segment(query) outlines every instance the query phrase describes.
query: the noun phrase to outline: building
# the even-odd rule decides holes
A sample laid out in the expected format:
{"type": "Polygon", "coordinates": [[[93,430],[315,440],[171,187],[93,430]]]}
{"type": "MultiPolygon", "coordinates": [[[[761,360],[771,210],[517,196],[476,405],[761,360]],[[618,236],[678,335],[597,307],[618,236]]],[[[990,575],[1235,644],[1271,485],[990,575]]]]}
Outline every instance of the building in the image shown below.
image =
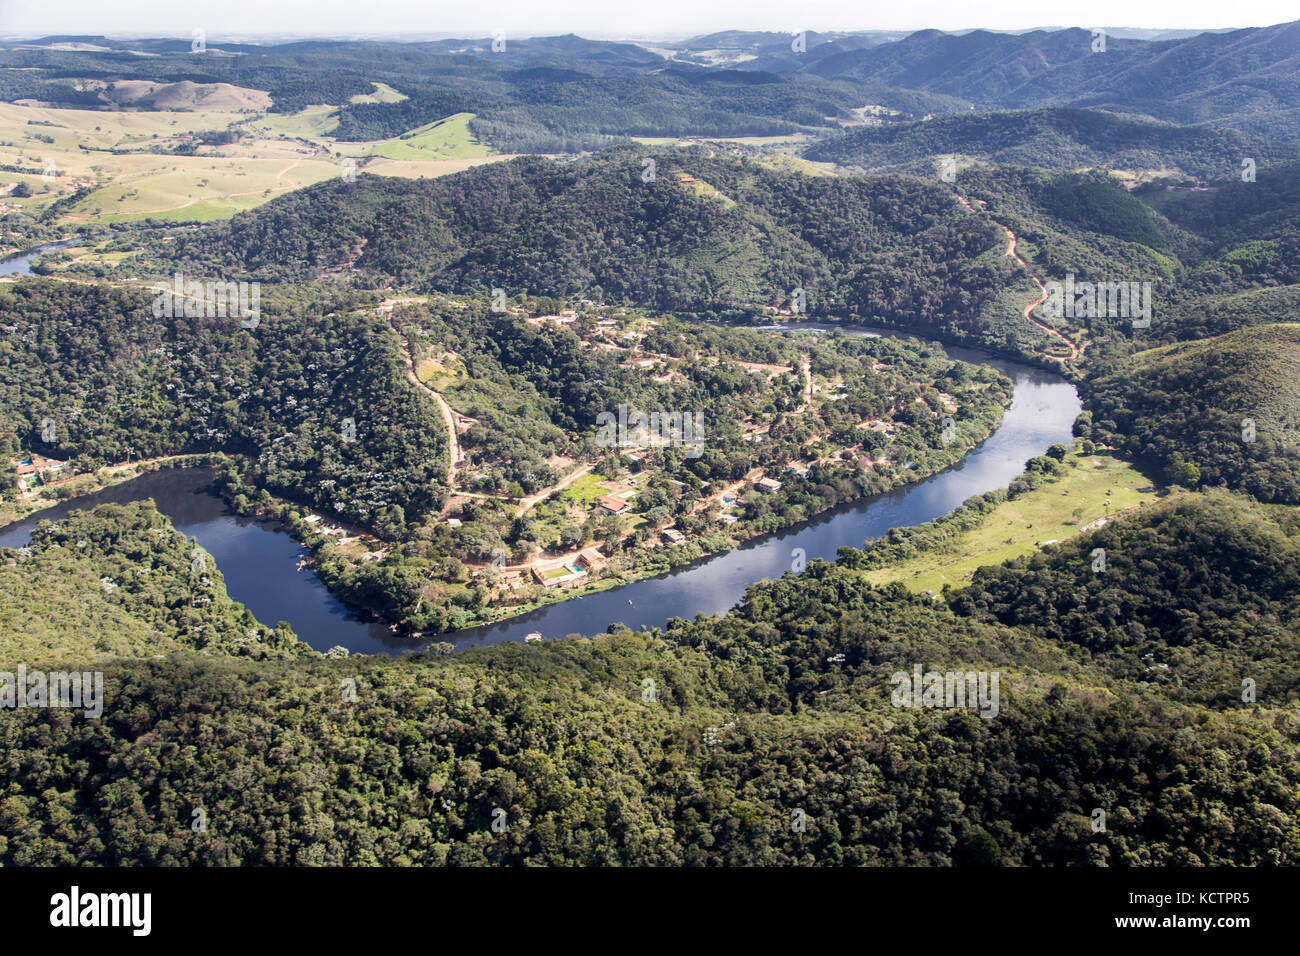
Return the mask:
{"type": "Polygon", "coordinates": [[[579,567],[585,568],[589,570],[598,570],[607,566],[607,558],[594,546],[583,549],[579,554],[578,563],[579,567]]]}
{"type": "Polygon", "coordinates": [[[666,540],[672,543],[680,543],[685,540],[686,535],[674,528],[665,528],[661,533],[666,540]]]}
{"type": "Polygon", "coordinates": [[[612,512],[616,514],[623,512],[629,507],[629,503],[619,498],[609,495],[602,495],[599,500],[600,505],[612,512]]]}
{"type": "Polygon", "coordinates": [[[586,572],[576,566],[560,564],[548,567],[533,566],[531,572],[537,582],[548,588],[579,579],[586,576],[586,572]]]}
{"type": "Polygon", "coordinates": [[[17,463],[16,470],[17,477],[15,483],[16,487],[20,490],[26,490],[36,486],[38,482],[38,477],[36,465],[29,461],[17,463]]]}
{"type": "Polygon", "coordinates": [[[755,481],[755,488],[759,491],[765,493],[774,493],[782,488],[782,483],[766,476],[755,481]]]}
{"type": "Polygon", "coordinates": [[[20,491],[32,489],[37,485],[48,483],[59,475],[71,470],[70,462],[42,458],[36,455],[31,458],[15,462],[15,470],[16,474],[15,485],[20,491]]]}

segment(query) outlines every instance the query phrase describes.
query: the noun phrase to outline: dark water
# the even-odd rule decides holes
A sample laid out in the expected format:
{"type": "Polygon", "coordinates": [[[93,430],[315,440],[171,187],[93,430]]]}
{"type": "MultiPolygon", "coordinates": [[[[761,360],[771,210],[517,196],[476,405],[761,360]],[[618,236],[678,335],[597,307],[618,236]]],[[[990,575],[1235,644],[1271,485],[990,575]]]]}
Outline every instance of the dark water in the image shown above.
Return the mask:
{"type": "Polygon", "coordinates": [[[61,247],[71,244],[77,240],[67,240],[53,243],[16,253],[0,260],[0,276],[21,276],[30,274],[32,261],[45,253],[61,247]]]}
{"type": "MultiPolygon", "coordinates": [[[[807,559],[834,559],[840,546],[857,547],[895,527],[915,525],[946,514],[971,496],[1004,487],[1022,472],[1025,461],[1057,442],[1069,443],[1080,404],[1075,388],[1058,375],[970,350],[948,348],[951,356],[996,367],[1015,380],[1014,400],[996,432],[953,468],[899,491],[837,507],[815,519],[658,577],[555,605],[500,624],[462,630],[432,638],[461,646],[517,640],[536,630],[546,638],[602,632],[613,622],[633,627],[662,626],[668,618],[722,613],[737,603],[748,586],[764,578],[777,578],[792,567],[794,549],[802,549],[807,559]]],[[[420,647],[422,642],[400,637],[380,624],[357,619],[333,598],[310,570],[297,571],[294,564],[307,552],[277,525],[231,514],[221,501],[203,491],[210,473],[200,468],[155,472],[75,501],[76,509],[152,497],[183,533],[194,537],[215,557],[231,596],[246,605],[264,624],[287,620],[299,636],[320,651],[339,643],[355,653],[395,653],[420,647]]],[[[21,546],[38,519],[66,514],[72,506],[65,504],[0,531],[0,546],[21,546]]]]}
{"type": "Polygon", "coordinates": [[[28,542],[31,531],[40,520],[60,520],[73,510],[86,510],[105,503],[124,503],[151,498],[181,532],[196,539],[214,558],[231,596],[247,606],[261,622],[272,625],[287,620],[300,637],[321,651],[340,643],[354,651],[389,652],[412,643],[400,641],[385,625],[359,619],[332,595],[310,569],[296,570],[297,563],[309,553],[280,524],[234,514],[223,501],[208,490],[214,473],[209,467],[153,471],[110,488],[57,505],[0,530],[0,547],[19,547],[28,542]]]}

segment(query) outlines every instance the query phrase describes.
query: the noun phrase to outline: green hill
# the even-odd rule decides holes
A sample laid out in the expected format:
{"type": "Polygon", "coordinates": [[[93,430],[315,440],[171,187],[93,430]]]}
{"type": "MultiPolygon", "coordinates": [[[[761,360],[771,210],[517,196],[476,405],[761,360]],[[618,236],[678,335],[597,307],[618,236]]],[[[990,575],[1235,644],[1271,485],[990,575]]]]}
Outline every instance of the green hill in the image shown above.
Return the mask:
{"type": "Polygon", "coordinates": [[[151,657],[162,653],[195,652],[268,660],[314,654],[285,624],[273,630],[259,623],[248,610],[227,596],[223,577],[210,556],[174,528],[149,500],[125,505],[103,505],[91,512],[76,512],[56,523],[42,521],[25,548],[0,549],[0,661],[27,661],[29,668],[62,664],[102,667],[115,659],[151,657]]]}
{"type": "Polygon", "coordinates": [[[1140,352],[1089,384],[1086,400],[1094,440],[1113,441],[1135,455],[1165,469],[1169,480],[1190,486],[1226,484],[1263,500],[1300,504],[1300,323],[1257,325],[1210,339],[1161,347],[1140,352]],[[1243,441],[1244,420],[1254,421],[1255,440],[1243,441]]]}
{"type": "Polygon", "coordinates": [[[476,648],[457,655],[249,662],[178,652],[161,659],[105,664],[105,714],[96,722],[64,710],[15,709],[0,722],[0,765],[10,788],[0,807],[0,862],[9,865],[62,864],[389,865],[1293,865],[1299,860],[1296,701],[1294,527],[1212,496],[1118,523],[1090,539],[977,578],[956,609],[892,588],[875,589],[850,570],[816,561],[805,574],[757,584],[733,613],[637,634],[620,628],[594,638],[476,648]],[[897,706],[894,675],[916,668],[998,675],[997,709],[897,706]],[[1108,548],[1114,571],[1098,582],[1087,556],[1098,543],[1108,548]],[[1259,685],[1255,702],[1241,699],[1243,666],[1259,685]],[[1109,816],[1104,833],[1089,825],[1098,807],[1109,816]],[[189,828],[196,808],[209,820],[205,833],[189,828]],[[808,823],[802,832],[790,825],[798,810],[808,823]]]}
{"type": "Polygon", "coordinates": [[[864,127],[814,144],[805,151],[806,158],[872,171],[903,171],[933,176],[937,157],[945,156],[1058,170],[1073,170],[1087,167],[1137,171],[1146,170],[1179,172],[1196,178],[1217,179],[1234,173],[1242,157],[1252,157],[1260,165],[1293,159],[1300,155],[1300,147],[1230,130],[1196,126],[1183,126],[1098,110],[1057,108],[999,113],[962,114],[925,121],[864,127]]]}
{"type": "Polygon", "coordinates": [[[220,274],[295,281],[348,274],[353,283],[488,295],[493,288],[572,299],[584,298],[716,318],[755,318],[770,308],[789,309],[795,287],[805,290],[807,314],[815,318],[885,324],[936,337],[1031,350],[1046,338],[1021,312],[1035,293],[1019,265],[1000,254],[1006,247],[1001,229],[955,201],[950,188],[936,179],[807,176],[699,148],[678,151],[625,147],[566,163],[527,157],[425,182],[366,177],[310,187],[241,216],[152,244],[148,255],[127,261],[120,269],[168,274],[178,262],[220,274]],[[642,179],[654,160],[654,180],[642,179]]]}

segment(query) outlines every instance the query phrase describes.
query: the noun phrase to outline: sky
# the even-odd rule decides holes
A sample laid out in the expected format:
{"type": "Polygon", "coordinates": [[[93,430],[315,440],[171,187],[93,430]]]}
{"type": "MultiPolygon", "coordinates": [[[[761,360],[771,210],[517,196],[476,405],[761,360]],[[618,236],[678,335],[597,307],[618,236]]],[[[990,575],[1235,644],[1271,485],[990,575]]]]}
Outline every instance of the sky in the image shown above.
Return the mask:
{"type": "Polygon", "coordinates": [[[875,3],[859,0],[663,0],[301,0],[0,0],[0,36],[75,34],[126,37],[190,37],[200,27],[210,39],[264,36],[382,36],[426,39],[433,36],[484,37],[499,29],[517,37],[574,33],[589,37],[643,39],[683,37],[727,29],[786,31],[911,30],[924,28],[1014,30],[1056,26],[1212,29],[1270,25],[1300,18],[1296,0],[1256,0],[1250,3],[1229,3],[1222,0],[1050,0],[1046,3],[971,4],[970,0],[909,0],[905,3],[875,3]]]}

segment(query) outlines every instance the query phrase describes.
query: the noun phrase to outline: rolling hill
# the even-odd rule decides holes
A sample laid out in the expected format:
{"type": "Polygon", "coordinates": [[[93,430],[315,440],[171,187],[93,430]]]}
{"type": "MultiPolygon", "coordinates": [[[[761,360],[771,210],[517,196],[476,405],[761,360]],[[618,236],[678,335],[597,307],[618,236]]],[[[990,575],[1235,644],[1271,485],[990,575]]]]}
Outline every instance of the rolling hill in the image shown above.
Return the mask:
{"type": "Polygon", "coordinates": [[[808,158],[871,171],[906,171],[933,176],[936,157],[945,156],[1066,171],[1087,167],[1126,170],[1172,171],[1203,179],[1219,179],[1238,170],[1243,156],[1252,158],[1261,165],[1300,158],[1300,145],[1274,143],[1257,136],[1206,127],[1181,126],[1098,110],[1056,108],[1002,113],[959,115],[925,121],[865,127],[813,144],[803,154],[808,158]]]}
{"type": "Polygon", "coordinates": [[[1300,20],[1272,26],[1158,41],[1108,38],[1104,52],[1093,52],[1094,36],[1087,30],[1036,31],[1015,35],[978,30],[958,36],[933,30],[918,31],[897,42],[828,56],[811,64],[807,70],[828,79],[868,80],[902,87],[965,97],[983,109],[1019,109],[1040,106],[1104,107],[1185,124],[1212,123],[1278,139],[1300,139],[1300,20]]]}
{"type": "Polygon", "coordinates": [[[1086,400],[1094,440],[1113,441],[1129,453],[1164,468],[1170,481],[1190,486],[1226,484],[1264,501],[1300,504],[1300,339],[1300,323],[1256,325],[1212,338],[1141,351],[1089,384],[1086,400]]]}

